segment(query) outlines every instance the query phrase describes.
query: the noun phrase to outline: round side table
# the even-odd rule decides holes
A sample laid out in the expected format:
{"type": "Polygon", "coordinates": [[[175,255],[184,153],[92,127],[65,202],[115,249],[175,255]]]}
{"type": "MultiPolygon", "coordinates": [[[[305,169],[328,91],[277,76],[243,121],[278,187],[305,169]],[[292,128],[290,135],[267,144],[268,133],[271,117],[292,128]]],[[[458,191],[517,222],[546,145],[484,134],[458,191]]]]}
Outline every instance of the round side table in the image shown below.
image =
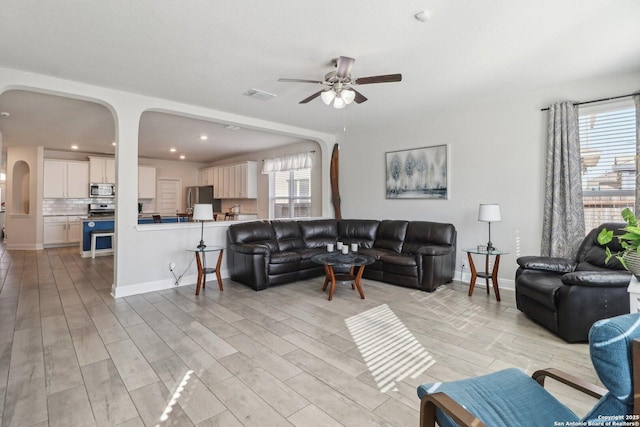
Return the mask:
{"type": "Polygon", "coordinates": [[[500,258],[501,255],[508,254],[507,252],[496,249],[490,251],[486,250],[479,250],[475,248],[463,249],[463,251],[467,253],[468,260],[471,273],[471,277],[468,296],[472,296],[477,277],[485,278],[487,294],[489,294],[489,279],[491,279],[495,295],[497,301],[501,301],[500,296],[498,282],[498,273],[500,258]],[[485,271],[479,272],[476,269],[472,255],[485,255],[485,271]],[[495,257],[492,272],[489,271],[489,263],[491,255],[495,257]]]}

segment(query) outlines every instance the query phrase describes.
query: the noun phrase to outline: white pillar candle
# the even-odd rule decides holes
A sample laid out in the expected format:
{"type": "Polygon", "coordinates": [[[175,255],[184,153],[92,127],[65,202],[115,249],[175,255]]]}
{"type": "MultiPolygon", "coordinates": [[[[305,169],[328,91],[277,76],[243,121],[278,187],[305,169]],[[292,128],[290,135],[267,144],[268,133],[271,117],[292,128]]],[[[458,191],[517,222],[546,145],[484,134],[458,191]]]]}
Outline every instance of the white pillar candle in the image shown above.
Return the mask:
{"type": "Polygon", "coordinates": [[[344,245],[342,248],[342,254],[348,254],[348,251],[349,249],[347,245],[344,245]]]}
{"type": "Polygon", "coordinates": [[[358,244],[356,243],[352,243],[351,246],[351,251],[353,252],[357,252],[358,250],[358,244]]]}
{"type": "Polygon", "coordinates": [[[342,250],[343,246],[343,243],[340,241],[339,240],[336,244],[336,249],[338,250],[342,250]]]}
{"type": "Polygon", "coordinates": [[[327,243],[327,252],[333,252],[334,250],[334,245],[333,243],[329,243],[328,245],[327,243]]]}

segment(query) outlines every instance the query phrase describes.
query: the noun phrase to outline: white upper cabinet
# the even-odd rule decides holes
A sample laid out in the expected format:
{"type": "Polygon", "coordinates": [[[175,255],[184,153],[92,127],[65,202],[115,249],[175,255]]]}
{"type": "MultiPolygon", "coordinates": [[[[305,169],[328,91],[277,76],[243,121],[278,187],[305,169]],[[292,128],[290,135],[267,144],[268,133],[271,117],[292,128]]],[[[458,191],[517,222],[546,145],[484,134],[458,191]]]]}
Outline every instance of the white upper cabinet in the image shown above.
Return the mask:
{"type": "Polygon", "coordinates": [[[217,168],[212,167],[210,168],[201,169],[199,170],[198,181],[198,185],[203,186],[214,185],[214,180],[215,182],[214,176],[216,169],[217,168]]]}
{"type": "Polygon", "coordinates": [[[214,198],[225,199],[249,199],[257,197],[257,163],[254,161],[249,161],[238,164],[226,165],[203,169],[199,171],[199,181],[200,185],[214,185],[214,198]],[[208,179],[205,181],[204,176],[208,179]]]}
{"type": "Polygon", "coordinates": [[[90,173],[90,183],[108,183],[113,184],[116,182],[115,171],[115,158],[95,157],[89,157],[90,173]]]}
{"type": "Polygon", "coordinates": [[[44,159],[44,187],[43,194],[44,198],[88,198],[89,174],[89,164],[86,162],[44,159]]]}
{"type": "Polygon", "coordinates": [[[81,162],[69,161],[67,164],[67,198],[86,198],[90,195],[88,193],[89,181],[89,162],[81,162]]]}
{"type": "Polygon", "coordinates": [[[152,199],[156,198],[156,168],[148,166],[138,166],[138,198],[143,199],[152,199]]]}

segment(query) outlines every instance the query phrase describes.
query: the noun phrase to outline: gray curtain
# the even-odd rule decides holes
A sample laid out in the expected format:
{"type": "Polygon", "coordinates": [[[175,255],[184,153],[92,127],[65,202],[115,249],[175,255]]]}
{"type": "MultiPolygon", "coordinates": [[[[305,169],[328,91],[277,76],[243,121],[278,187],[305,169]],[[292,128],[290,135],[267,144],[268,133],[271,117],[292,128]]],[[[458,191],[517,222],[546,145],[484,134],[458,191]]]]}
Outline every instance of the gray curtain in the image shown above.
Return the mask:
{"type": "Polygon", "coordinates": [[[581,164],[578,124],[578,110],[572,101],[550,105],[548,113],[546,169],[543,229],[541,254],[545,256],[573,258],[578,245],[585,237],[585,226],[582,193],[581,164]]]}
{"type": "Polygon", "coordinates": [[[640,214],[640,93],[636,92],[633,97],[634,102],[635,106],[636,124],[636,178],[635,201],[635,211],[636,215],[640,214]]]}

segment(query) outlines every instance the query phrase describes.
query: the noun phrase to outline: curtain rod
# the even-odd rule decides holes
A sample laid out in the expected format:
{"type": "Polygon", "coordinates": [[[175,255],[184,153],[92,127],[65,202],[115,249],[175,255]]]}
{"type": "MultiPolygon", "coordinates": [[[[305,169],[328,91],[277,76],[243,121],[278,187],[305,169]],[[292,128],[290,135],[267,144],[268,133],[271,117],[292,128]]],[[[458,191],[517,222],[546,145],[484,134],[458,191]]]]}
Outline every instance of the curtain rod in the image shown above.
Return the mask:
{"type": "MultiPolygon", "coordinates": [[[[640,91],[630,94],[611,97],[587,101],[574,103],[573,105],[581,105],[599,102],[613,100],[629,97],[640,94],[640,91]]],[[[545,108],[541,109],[541,111],[548,111],[550,107],[545,108]]]]}

